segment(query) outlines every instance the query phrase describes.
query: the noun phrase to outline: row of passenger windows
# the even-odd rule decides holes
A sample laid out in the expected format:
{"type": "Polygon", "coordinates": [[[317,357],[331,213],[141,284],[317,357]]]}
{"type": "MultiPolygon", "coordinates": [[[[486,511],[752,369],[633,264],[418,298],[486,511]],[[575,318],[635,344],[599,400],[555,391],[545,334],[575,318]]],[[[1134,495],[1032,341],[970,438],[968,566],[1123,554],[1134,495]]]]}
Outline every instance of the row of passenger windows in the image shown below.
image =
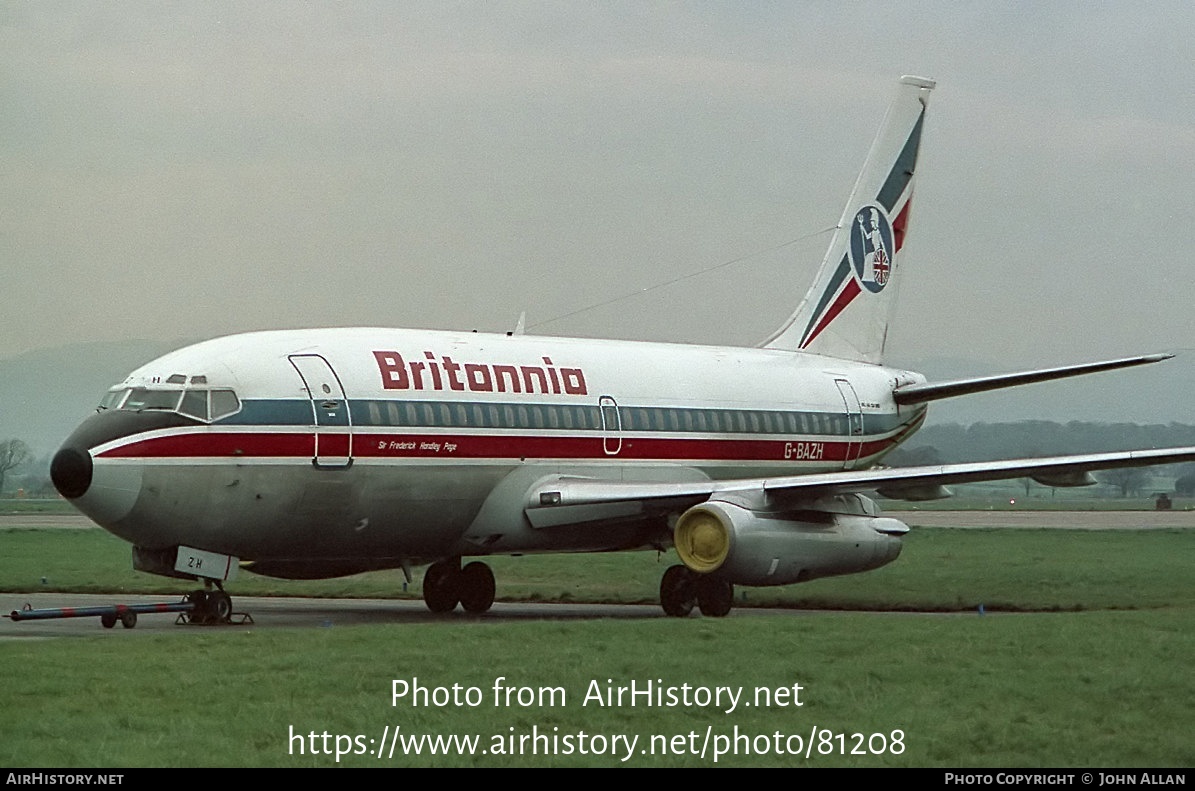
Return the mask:
{"type": "Polygon", "coordinates": [[[214,421],[240,411],[240,402],[234,391],[227,389],[180,389],[118,388],[108,392],[99,406],[100,410],[114,409],[139,412],[145,410],[172,411],[205,421],[214,421]]]}
{"type": "MultiPolygon", "coordinates": [[[[484,404],[430,402],[352,401],[353,424],[383,426],[506,428],[578,430],[603,430],[681,432],[845,435],[849,433],[846,416],[823,413],[747,410],[722,410],[640,407],[484,404]]],[[[855,434],[862,433],[857,421],[855,434]]]]}

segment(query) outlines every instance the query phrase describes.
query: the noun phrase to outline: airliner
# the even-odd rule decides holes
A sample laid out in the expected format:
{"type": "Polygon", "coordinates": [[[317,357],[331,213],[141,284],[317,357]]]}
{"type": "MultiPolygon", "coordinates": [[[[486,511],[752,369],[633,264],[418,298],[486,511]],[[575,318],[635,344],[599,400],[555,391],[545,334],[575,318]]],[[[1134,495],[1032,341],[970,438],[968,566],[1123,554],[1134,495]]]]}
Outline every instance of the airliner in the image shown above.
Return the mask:
{"type": "Polygon", "coordinates": [[[202,342],[155,359],[112,388],[52,459],[52,479],[59,492],[95,522],[131,544],[135,569],[204,583],[188,595],[199,621],[227,621],[233,604],[225,586],[241,568],[282,579],[328,578],[381,569],[424,567],[421,593],[430,611],[484,613],[495,600],[495,580],[486,555],[675,549],[679,561],[662,574],[659,599],[667,616],[725,616],[732,608],[736,586],[780,586],[878,568],[896,559],[908,526],[882,512],[870,495],[917,500],[947,496],[949,484],[1028,477],[1052,486],[1090,484],[1094,470],[1194,460],[1195,447],[901,468],[879,463],[924,423],[928,403],[943,398],[1160,361],[1170,355],[1154,355],[940,383],[882,363],[888,324],[898,284],[931,79],[905,76],[883,121],[810,291],[772,336],[755,348],[561,338],[516,332],[500,334],[371,328],[329,328],[245,333],[202,342]]]}

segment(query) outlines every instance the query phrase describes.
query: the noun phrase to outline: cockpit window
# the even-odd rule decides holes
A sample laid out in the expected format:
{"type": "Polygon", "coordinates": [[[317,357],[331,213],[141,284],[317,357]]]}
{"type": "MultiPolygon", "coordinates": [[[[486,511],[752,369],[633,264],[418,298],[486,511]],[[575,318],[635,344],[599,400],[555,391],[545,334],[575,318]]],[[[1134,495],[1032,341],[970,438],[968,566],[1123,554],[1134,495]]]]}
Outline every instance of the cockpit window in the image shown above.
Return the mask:
{"type": "Polygon", "coordinates": [[[99,410],[113,409],[118,408],[128,391],[127,389],[114,389],[105,394],[99,406],[99,410]]]}
{"type": "Polygon", "coordinates": [[[176,411],[182,394],[181,390],[152,390],[144,388],[133,388],[123,406],[125,411],[159,410],[176,411]]]}
{"type": "Polygon", "coordinates": [[[211,390],[211,420],[215,421],[232,414],[240,410],[240,401],[233,390],[211,390]]]}
{"type": "Polygon", "coordinates": [[[218,420],[241,410],[240,400],[232,389],[173,389],[133,388],[110,390],[99,405],[100,410],[115,409],[137,412],[152,410],[176,412],[206,422],[218,420]]]}
{"type": "Polygon", "coordinates": [[[208,420],[208,392],[205,390],[189,390],[184,393],[179,409],[182,413],[199,419],[204,421],[208,420]]]}

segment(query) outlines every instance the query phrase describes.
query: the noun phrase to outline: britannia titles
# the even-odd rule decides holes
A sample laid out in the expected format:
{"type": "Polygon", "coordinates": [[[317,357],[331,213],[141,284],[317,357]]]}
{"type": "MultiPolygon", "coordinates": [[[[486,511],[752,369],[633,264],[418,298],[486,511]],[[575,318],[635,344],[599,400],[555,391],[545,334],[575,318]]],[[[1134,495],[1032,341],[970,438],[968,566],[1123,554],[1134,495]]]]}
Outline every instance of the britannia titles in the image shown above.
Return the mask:
{"type": "Polygon", "coordinates": [[[400,353],[393,351],[373,351],[385,389],[402,390],[452,390],[456,391],[530,393],[580,395],[588,394],[583,372],[580,368],[556,368],[549,357],[542,357],[543,365],[492,365],[480,363],[458,363],[445,354],[438,359],[431,351],[424,351],[424,360],[405,361],[400,353]]]}

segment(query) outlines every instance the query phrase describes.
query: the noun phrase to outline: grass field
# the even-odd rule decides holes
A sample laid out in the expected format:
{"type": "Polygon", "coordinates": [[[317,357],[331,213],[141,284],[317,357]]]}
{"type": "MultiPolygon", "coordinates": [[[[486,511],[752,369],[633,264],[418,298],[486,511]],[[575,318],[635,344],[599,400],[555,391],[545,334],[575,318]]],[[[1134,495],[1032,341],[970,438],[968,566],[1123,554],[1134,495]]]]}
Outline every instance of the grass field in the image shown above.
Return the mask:
{"type": "MultiPolygon", "coordinates": [[[[1150,608],[1172,605],[1176,595],[1195,605],[1191,568],[1195,568],[1195,532],[1185,530],[1093,531],[918,528],[908,534],[899,560],[876,571],[780,588],[739,589],[738,605],[860,610],[969,611],[983,605],[987,610],[1032,611],[1150,608]]],[[[128,544],[101,530],[0,530],[0,592],[38,591],[183,593],[194,584],[132,571],[128,544]]],[[[662,570],[676,562],[675,555],[641,552],[580,555],[547,555],[491,558],[501,600],[655,603],[662,570]]],[[[420,571],[406,592],[400,571],[383,571],[330,580],[287,582],[244,573],[230,587],[238,595],[329,596],[419,598],[420,571]]]]}
{"type": "MultiPolygon", "coordinates": [[[[715,746],[740,752],[718,756],[718,766],[783,766],[1189,767],[1195,763],[1192,661],[1195,651],[1195,533],[1188,531],[919,530],[911,533],[901,559],[879,571],[771,591],[752,589],[745,603],[824,607],[826,611],[732,616],[725,619],[609,619],[529,622],[463,618],[425,624],[302,630],[255,628],[0,642],[6,685],[1,695],[0,762],[7,766],[333,766],[340,734],[341,766],[602,766],[622,764],[626,743],[613,737],[637,737],[626,766],[712,766],[715,746]],[[586,704],[587,691],[632,683],[743,689],[738,707],[586,704]],[[475,754],[420,755],[367,756],[396,725],[402,735],[478,736],[475,754]],[[431,687],[477,689],[480,705],[391,705],[394,679],[431,687]],[[493,705],[493,686],[498,678],[514,688],[559,690],[552,706],[493,705]],[[798,683],[801,705],[752,705],[756,688],[791,690],[798,683]],[[958,611],[954,614],[841,612],[880,606],[898,609],[958,611]],[[786,754],[810,743],[810,756],[786,754]]],[[[7,588],[185,590],[186,584],[131,573],[126,545],[99,531],[0,532],[0,579],[7,588]]],[[[651,553],[494,559],[501,598],[652,601],[663,563],[651,553]]],[[[236,593],[330,594],[384,596],[401,588],[401,573],[378,573],[324,583],[278,582],[247,576],[233,587],[236,593]]]]}

